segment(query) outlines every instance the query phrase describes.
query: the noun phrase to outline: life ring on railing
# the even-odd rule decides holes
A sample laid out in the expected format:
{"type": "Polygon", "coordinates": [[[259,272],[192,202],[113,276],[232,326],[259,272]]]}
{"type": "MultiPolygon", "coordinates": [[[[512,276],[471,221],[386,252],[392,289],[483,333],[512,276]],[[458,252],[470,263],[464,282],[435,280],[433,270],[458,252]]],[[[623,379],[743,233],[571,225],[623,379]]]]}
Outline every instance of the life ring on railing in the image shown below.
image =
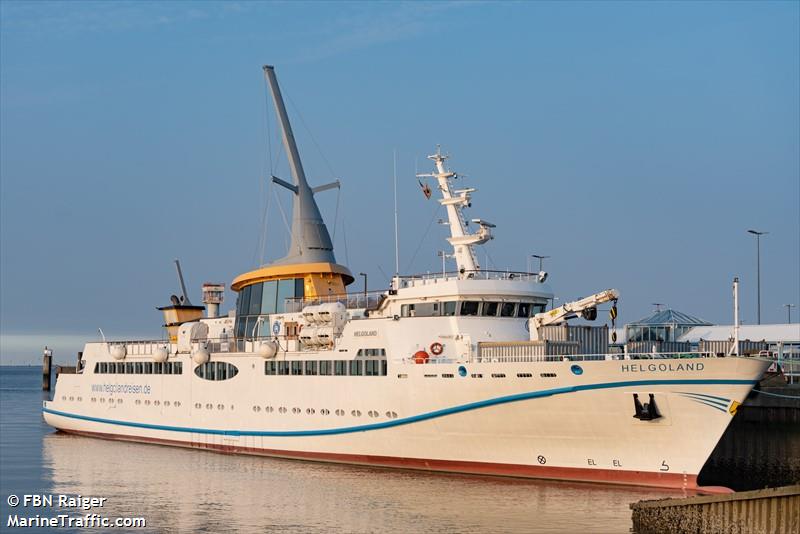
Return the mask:
{"type": "Polygon", "coordinates": [[[430,350],[433,355],[437,356],[442,354],[443,350],[443,346],[440,342],[435,342],[430,345],[430,350]]]}
{"type": "Polygon", "coordinates": [[[423,350],[421,350],[416,352],[413,356],[414,363],[419,364],[424,364],[428,362],[429,356],[427,352],[423,350]]]}

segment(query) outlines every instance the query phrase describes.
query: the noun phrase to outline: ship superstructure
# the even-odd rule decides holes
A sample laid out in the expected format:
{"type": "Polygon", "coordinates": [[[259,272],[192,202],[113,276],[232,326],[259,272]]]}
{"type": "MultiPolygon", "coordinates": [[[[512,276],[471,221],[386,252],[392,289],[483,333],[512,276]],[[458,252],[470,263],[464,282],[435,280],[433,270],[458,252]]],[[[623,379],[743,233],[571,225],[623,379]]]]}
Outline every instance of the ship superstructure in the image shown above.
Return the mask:
{"type": "MultiPolygon", "coordinates": [[[[236,277],[230,287],[238,294],[235,314],[203,317],[184,299],[163,308],[171,334],[166,340],[87,343],[81,373],[59,376],[53,400],[44,403],[44,420],[62,431],[106,438],[166,444],[248,454],[419,469],[696,489],[696,477],[742,401],[769,364],[753,358],[717,358],[709,354],[609,354],[607,329],[567,324],[572,317],[596,318],[598,304],[617,301],[619,293],[612,289],[548,310],[553,295],[544,272],[492,271],[479,265],[474,247],[491,240],[494,224],[473,218],[474,232],[463,213],[476,189],[454,189],[458,174],[446,169],[446,157],[439,149],[431,157],[441,203],[447,212],[456,271],[414,276],[395,276],[387,291],[346,293],[354,278],[347,267],[337,264],[330,237],[313,195],[339,185],[309,186],[272,66],[263,68],[273,97],[293,180],[272,179],[293,194],[291,241],[286,257],[236,277]]],[[[207,285],[203,300],[216,308],[221,300],[221,286],[207,285]]]]}

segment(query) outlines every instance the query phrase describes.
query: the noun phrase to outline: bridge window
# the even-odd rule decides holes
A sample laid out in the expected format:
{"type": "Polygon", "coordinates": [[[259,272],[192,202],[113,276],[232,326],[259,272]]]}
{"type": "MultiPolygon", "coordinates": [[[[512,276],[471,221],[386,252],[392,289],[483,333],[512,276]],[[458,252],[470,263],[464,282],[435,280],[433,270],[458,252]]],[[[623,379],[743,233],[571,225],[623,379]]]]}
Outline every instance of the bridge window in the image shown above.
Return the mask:
{"type": "Polygon", "coordinates": [[[362,360],[351,360],[349,367],[349,375],[354,376],[362,376],[362,360]]]}
{"type": "Polygon", "coordinates": [[[457,302],[455,301],[443,302],[443,311],[442,315],[447,316],[456,316],[456,306],[457,302]]]}
{"type": "Polygon", "coordinates": [[[530,316],[531,304],[522,302],[523,303],[519,303],[517,314],[517,317],[526,318],[530,316]]]}
{"type": "Polygon", "coordinates": [[[480,302],[476,301],[462,301],[460,308],[460,315],[465,316],[476,316],[479,314],[480,302]]]}
{"type": "Polygon", "coordinates": [[[503,302],[500,308],[500,317],[514,317],[515,313],[516,303],[510,302],[503,302]]]}
{"type": "Polygon", "coordinates": [[[277,312],[277,281],[268,281],[263,284],[263,288],[261,304],[261,314],[273,314],[277,312]]]}
{"type": "Polygon", "coordinates": [[[497,316],[498,310],[500,306],[500,302],[484,302],[483,305],[482,315],[484,316],[493,317],[497,316]]]}
{"type": "Polygon", "coordinates": [[[251,292],[250,294],[249,311],[248,315],[259,315],[261,311],[262,296],[263,284],[261,283],[250,286],[251,292]]]}

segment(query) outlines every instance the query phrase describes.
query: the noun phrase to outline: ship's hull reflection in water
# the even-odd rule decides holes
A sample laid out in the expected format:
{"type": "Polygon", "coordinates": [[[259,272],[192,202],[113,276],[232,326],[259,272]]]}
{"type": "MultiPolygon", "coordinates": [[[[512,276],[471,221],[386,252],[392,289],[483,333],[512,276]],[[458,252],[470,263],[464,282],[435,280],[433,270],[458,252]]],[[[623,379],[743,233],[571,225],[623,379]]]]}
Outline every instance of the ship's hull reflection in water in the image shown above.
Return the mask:
{"type": "Polygon", "coordinates": [[[149,532],[216,532],[236,530],[246,532],[539,532],[628,532],[631,526],[629,503],[642,499],[677,495],[654,490],[489,477],[447,475],[219,454],[211,452],[104,440],[59,433],[45,435],[43,447],[45,472],[51,469],[51,492],[108,498],[104,507],[95,511],[106,517],[146,517],[149,532]]]}

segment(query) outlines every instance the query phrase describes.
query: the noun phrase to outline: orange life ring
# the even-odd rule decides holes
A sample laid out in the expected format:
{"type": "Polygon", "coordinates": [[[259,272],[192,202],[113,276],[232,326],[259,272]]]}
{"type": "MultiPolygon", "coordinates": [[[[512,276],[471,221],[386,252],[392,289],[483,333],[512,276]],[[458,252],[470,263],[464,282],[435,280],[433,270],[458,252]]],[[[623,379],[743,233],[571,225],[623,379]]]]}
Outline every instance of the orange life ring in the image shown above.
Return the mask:
{"type": "Polygon", "coordinates": [[[419,364],[424,364],[428,362],[429,356],[427,352],[423,350],[421,350],[416,352],[413,356],[414,363],[419,364]]]}
{"type": "Polygon", "coordinates": [[[432,354],[437,356],[443,353],[443,346],[440,342],[435,342],[430,345],[430,350],[432,354]]]}

